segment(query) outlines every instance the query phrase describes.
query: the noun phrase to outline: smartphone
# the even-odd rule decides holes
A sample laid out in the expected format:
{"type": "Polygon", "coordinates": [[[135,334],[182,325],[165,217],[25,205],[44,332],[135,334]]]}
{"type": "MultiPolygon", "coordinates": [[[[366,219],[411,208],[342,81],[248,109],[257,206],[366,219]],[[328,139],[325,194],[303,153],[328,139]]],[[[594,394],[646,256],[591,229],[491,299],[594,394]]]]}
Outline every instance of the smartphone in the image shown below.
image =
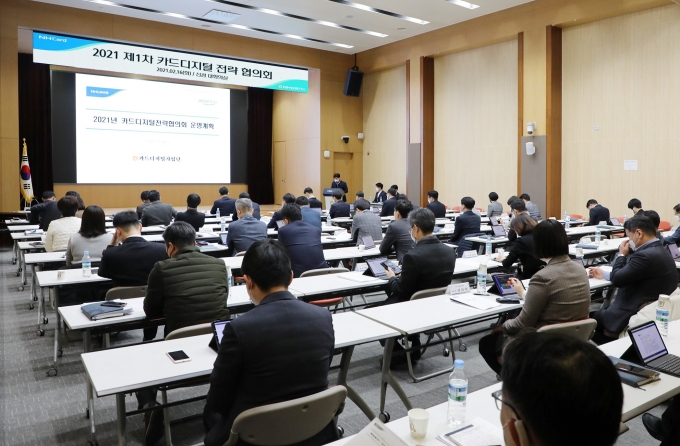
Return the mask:
{"type": "Polygon", "coordinates": [[[201,246],[205,246],[209,245],[209,242],[204,241],[200,240],[202,241],[196,241],[196,245],[201,246]]]}
{"type": "Polygon", "coordinates": [[[502,297],[500,298],[496,298],[496,302],[503,304],[517,304],[521,303],[519,298],[511,297],[502,297]]]}
{"type": "Polygon", "coordinates": [[[391,269],[395,274],[396,275],[400,274],[401,272],[402,271],[400,267],[399,267],[391,261],[390,260],[386,260],[380,263],[383,267],[391,269]]]}
{"type": "Polygon", "coordinates": [[[124,302],[108,301],[106,301],[101,304],[102,306],[113,307],[119,307],[121,308],[126,306],[128,304],[124,302]]]}
{"type": "Polygon", "coordinates": [[[180,350],[178,351],[168,352],[166,353],[171,360],[175,363],[179,363],[186,362],[190,361],[191,359],[184,351],[180,350]]]}
{"type": "Polygon", "coordinates": [[[615,367],[619,370],[639,376],[648,378],[655,375],[658,375],[658,372],[644,368],[633,365],[622,363],[617,363],[615,367]]]}

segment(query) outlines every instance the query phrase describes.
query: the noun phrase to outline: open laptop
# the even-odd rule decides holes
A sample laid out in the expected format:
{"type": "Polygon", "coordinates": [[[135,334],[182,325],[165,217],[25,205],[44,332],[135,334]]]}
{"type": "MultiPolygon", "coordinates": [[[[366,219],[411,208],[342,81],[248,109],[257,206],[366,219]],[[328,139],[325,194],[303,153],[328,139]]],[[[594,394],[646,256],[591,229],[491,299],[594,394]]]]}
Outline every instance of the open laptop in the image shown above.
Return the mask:
{"type": "Polygon", "coordinates": [[[209,344],[209,345],[214,351],[218,352],[219,348],[223,335],[223,331],[226,325],[231,322],[228,320],[223,320],[219,321],[212,321],[213,336],[209,344]]]}
{"type": "Polygon", "coordinates": [[[365,246],[365,249],[368,250],[376,247],[376,246],[372,238],[372,236],[368,235],[362,237],[362,241],[365,246]]]}
{"type": "Polygon", "coordinates": [[[226,246],[228,243],[228,232],[220,232],[219,235],[220,239],[218,243],[226,246]]]}
{"type": "Polygon", "coordinates": [[[672,256],[674,260],[679,260],[680,258],[680,250],[676,244],[675,243],[671,243],[668,245],[668,249],[672,256]]]}
{"type": "Polygon", "coordinates": [[[387,280],[388,278],[386,273],[385,268],[381,263],[387,261],[386,257],[367,259],[366,263],[368,266],[367,270],[364,273],[364,275],[369,275],[375,277],[379,279],[387,280]]]}
{"type": "Polygon", "coordinates": [[[276,222],[278,230],[279,229],[284,226],[285,226],[285,224],[284,220],[277,220],[276,222]]]}
{"type": "Polygon", "coordinates": [[[611,226],[615,226],[620,227],[622,226],[622,223],[616,218],[610,218],[611,226]]]}
{"type": "Polygon", "coordinates": [[[675,376],[680,378],[680,357],[669,354],[661,335],[654,321],[650,321],[641,325],[634,327],[628,329],[629,336],[640,359],[644,365],[655,370],[675,376]]]}

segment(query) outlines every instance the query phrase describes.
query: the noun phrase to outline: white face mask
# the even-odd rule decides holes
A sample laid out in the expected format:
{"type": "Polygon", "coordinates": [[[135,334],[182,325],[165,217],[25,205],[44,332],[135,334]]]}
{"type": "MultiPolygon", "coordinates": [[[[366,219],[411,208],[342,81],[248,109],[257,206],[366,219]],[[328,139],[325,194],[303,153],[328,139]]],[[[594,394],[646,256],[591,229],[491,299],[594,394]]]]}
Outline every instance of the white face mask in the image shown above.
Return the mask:
{"type": "Polygon", "coordinates": [[[377,186],[375,190],[377,191],[375,192],[377,192],[381,191],[380,190],[377,186]]]}
{"type": "Polygon", "coordinates": [[[679,215],[675,215],[675,220],[679,222],[680,222],[680,217],[679,215]]]}
{"type": "Polygon", "coordinates": [[[634,251],[636,247],[636,245],[634,241],[633,240],[629,240],[629,249],[632,251],[634,251]]]}

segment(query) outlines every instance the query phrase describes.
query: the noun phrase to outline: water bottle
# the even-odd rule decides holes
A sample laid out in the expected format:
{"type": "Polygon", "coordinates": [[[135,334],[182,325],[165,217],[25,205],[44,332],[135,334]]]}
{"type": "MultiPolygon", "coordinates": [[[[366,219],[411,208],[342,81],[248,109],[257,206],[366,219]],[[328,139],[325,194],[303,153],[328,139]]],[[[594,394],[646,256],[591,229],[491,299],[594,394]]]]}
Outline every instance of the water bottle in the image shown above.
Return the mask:
{"type": "MultiPolygon", "coordinates": [[[[226,223],[224,219],[220,219],[220,224],[221,232],[224,233],[226,229],[226,223]]],[[[219,210],[218,211],[219,213],[219,210]]]]}
{"type": "Polygon", "coordinates": [[[329,212],[328,211],[326,221],[328,226],[331,226],[332,220],[329,212]]]}
{"type": "Polygon", "coordinates": [[[623,217],[623,222],[625,223],[627,220],[627,216],[625,213],[623,217]]]}
{"type": "Polygon", "coordinates": [[[81,266],[82,264],[82,273],[83,277],[91,277],[92,272],[91,269],[91,260],[89,255],[89,251],[84,251],[84,255],[83,256],[81,266]]]}
{"type": "Polygon", "coordinates": [[[568,211],[565,211],[564,216],[565,225],[565,229],[569,229],[570,227],[570,218],[567,212],[568,211]]]}
{"type": "Polygon", "coordinates": [[[490,240],[487,240],[485,247],[485,254],[490,257],[492,254],[492,244],[490,240]]]}
{"type": "Polygon", "coordinates": [[[601,241],[601,231],[599,227],[600,226],[596,227],[595,236],[595,242],[598,243],[601,241]]]}
{"type": "Polygon", "coordinates": [[[487,259],[483,259],[479,266],[477,274],[477,294],[481,294],[486,295],[487,264],[487,259]]]}
{"type": "Polygon", "coordinates": [[[220,219],[220,208],[217,208],[216,213],[216,218],[219,219],[220,219]]]}
{"type": "Polygon", "coordinates": [[[658,299],[656,313],[656,323],[660,333],[663,337],[668,335],[668,326],[670,315],[670,297],[667,295],[661,294],[658,299]]]}
{"type": "Polygon", "coordinates": [[[454,371],[449,375],[448,392],[448,405],[447,418],[448,424],[452,427],[456,427],[465,423],[466,413],[466,403],[468,384],[468,380],[463,370],[464,364],[463,360],[457,359],[454,363],[454,371]]]}
{"type": "Polygon", "coordinates": [[[231,267],[227,267],[227,285],[229,290],[232,286],[233,288],[233,280],[232,271],[231,267]]]}

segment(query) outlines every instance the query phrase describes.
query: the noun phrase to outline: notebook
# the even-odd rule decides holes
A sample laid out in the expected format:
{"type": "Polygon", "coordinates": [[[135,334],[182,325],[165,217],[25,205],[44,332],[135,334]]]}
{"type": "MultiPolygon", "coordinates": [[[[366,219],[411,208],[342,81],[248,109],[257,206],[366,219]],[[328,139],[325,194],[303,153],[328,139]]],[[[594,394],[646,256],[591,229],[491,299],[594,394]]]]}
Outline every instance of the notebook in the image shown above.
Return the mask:
{"type": "Polygon", "coordinates": [[[651,368],[673,376],[680,377],[680,357],[669,354],[661,335],[654,321],[651,321],[644,324],[628,329],[628,332],[634,347],[644,365],[651,368]]]}
{"type": "Polygon", "coordinates": [[[122,316],[132,314],[133,308],[102,306],[103,302],[100,302],[81,306],[81,310],[90,320],[95,321],[109,318],[122,316]]]}

